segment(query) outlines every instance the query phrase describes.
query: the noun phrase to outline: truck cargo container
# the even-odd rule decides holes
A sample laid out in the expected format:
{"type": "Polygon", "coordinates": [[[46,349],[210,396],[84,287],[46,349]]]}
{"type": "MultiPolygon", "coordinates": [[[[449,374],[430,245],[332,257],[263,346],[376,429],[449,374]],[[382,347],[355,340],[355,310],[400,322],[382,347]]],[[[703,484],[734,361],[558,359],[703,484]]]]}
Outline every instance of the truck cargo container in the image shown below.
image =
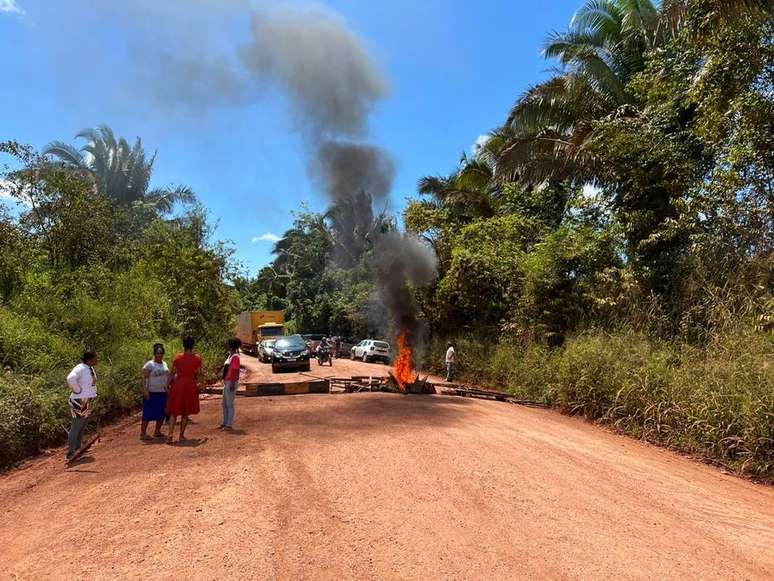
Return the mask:
{"type": "Polygon", "coordinates": [[[285,323],[283,310],[277,310],[275,311],[246,311],[239,314],[237,322],[236,337],[242,341],[243,351],[250,354],[257,356],[257,346],[263,339],[280,337],[285,335],[285,323]]]}

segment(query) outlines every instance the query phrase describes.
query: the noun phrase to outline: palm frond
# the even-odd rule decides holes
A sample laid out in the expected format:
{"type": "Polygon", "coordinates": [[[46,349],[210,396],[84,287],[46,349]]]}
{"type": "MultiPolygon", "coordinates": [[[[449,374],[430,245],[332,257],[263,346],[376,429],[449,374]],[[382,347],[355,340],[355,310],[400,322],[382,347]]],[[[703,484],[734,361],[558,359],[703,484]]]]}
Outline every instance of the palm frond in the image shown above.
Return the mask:
{"type": "Polygon", "coordinates": [[[608,37],[620,37],[621,33],[622,14],[617,2],[614,0],[588,0],[574,15],[570,25],[571,29],[580,30],[590,30],[608,37]]]}
{"type": "Polygon", "coordinates": [[[443,192],[449,189],[450,183],[449,178],[438,176],[424,176],[418,182],[417,190],[419,194],[437,197],[442,196],[443,192]]]}
{"type": "Polygon", "coordinates": [[[42,151],[43,155],[51,155],[67,165],[71,165],[83,169],[88,169],[83,156],[82,152],[71,145],[60,141],[53,141],[45,146],[42,151]]]}

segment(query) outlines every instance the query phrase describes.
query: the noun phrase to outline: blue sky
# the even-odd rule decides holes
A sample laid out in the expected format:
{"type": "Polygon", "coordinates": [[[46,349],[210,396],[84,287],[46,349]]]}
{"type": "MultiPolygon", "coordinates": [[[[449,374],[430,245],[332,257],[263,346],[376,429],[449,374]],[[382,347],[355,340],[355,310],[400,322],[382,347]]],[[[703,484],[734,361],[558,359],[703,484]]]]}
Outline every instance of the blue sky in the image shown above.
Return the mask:
{"type": "MultiPolygon", "coordinates": [[[[169,51],[208,56],[236,53],[245,40],[250,9],[271,0],[74,0],[0,0],[0,139],[14,139],[40,148],[53,139],[71,141],[79,130],[105,123],[130,140],[140,135],[147,148],[158,150],[153,184],[184,183],[195,189],[217,225],[215,236],[235,243],[238,258],[251,274],[271,259],[271,235],[280,235],[292,222],[291,212],[305,202],[312,210],[322,210],[327,203],[308,180],[306,156],[283,97],[269,90],[257,90],[247,99],[229,99],[226,90],[214,102],[195,107],[178,103],[172,86],[156,73],[169,51]],[[158,58],[151,50],[158,45],[164,49],[158,58]]],[[[343,17],[351,29],[366,42],[370,54],[389,81],[390,94],[372,113],[370,141],[384,147],[394,156],[398,171],[391,197],[391,210],[399,214],[407,198],[415,196],[416,181],[424,175],[448,173],[479,136],[500,124],[517,96],[531,84],[545,77],[551,65],[540,57],[540,47],[548,31],[565,28],[581,0],[528,1],[490,0],[330,0],[323,4],[343,17]]]]}

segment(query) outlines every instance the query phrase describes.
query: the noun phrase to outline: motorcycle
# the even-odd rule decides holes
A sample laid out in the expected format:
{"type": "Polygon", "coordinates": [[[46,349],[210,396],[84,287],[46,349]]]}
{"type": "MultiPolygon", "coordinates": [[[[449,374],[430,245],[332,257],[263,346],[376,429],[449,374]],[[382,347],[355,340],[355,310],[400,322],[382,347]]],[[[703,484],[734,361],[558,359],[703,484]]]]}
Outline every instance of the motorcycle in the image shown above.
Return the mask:
{"type": "Polygon", "coordinates": [[[331,351],[329,347],[320,345],[317,349],[316,354],[319,367],[327,363],[332,367],[333,363],[331,351]]]}

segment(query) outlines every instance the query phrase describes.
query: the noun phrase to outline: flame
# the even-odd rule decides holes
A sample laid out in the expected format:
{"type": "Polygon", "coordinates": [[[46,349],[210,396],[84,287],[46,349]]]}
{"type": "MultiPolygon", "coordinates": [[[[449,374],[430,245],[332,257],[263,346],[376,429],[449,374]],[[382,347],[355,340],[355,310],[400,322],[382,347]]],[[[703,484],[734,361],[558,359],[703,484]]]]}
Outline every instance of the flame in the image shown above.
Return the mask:
{"type": "Polygon", "coordinates": [[[400,333],[397,339],[398,349],[398,355],[395,361],[395,377],[400,385],[401,389],[405,389],[405,385],[415,382],[415,375],[413,369],[413,351],[410,342],[410,334],[408,330],[404,328],[400,333]]]}

